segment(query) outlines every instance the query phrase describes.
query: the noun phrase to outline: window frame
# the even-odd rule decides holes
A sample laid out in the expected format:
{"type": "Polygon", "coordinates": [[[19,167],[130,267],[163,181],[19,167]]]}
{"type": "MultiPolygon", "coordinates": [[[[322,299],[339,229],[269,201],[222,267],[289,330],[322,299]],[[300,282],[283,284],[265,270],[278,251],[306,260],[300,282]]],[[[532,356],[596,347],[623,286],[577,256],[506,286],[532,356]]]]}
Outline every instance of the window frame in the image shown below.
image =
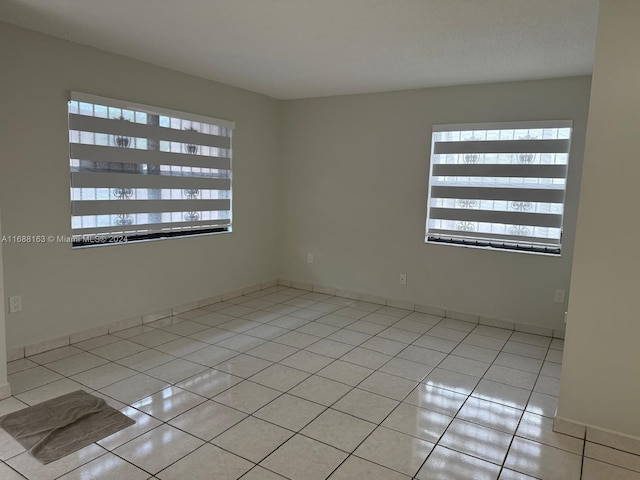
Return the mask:
{"type": "Polygon", "coordinates": [[[432,125],[431,136],[425,238],[425,243],[514,252],[561,256],[567,188],[574,120],[548,120],[432,125]],[[535,213],[513,212],[517,204],[533,206],[535,213]],[[543,131],[542,137],[520,136],[525,131],[543,131]],[[435,224],[451,226],[456,220],[459,233],[452,229],[436,228],[435,224]],[[441,161],[441,156],[458,155],[458,159],[441,161]],[[553,155],[553,162],[543,162],[543,155],[553,155]],[[522,186],[513,186],[512,179],[522,180],[522,186]],[[484,155],[495,155],[494,161],[485,161],[484,155]],[[513,138],[503,138],[501,134],[511,132],[513,138]],[[517,219],[519,223],[504,222],[506,218],[517,219]],[[547,230],[547,238],[535,232],[547,230]],[[485,138],[475,138],[477,132],[482,132],[485,138]],[[469,229],[460,228],[461,223],[469,224],[469,229]],[[521,234],[532,229],[534,233],[526,236],[521,234]],[[564,164],[561,156],[559,163],[556,155],[565,155],[564,164]],[[505,233],[497,233],[494,229],[500,230],[502,224],[505,233]],[[545,213],[539,213],[539,209],[550,209],[545,213]],[[465,193],[478,196],[463,197],[465,193]],[[513,230],[506,235],[508,226],[513,230]],[[445,141],[445,134],[452,134],[445,141]],[[491,202],[493,208],[485,206],[491,202]],[[511,156],[507,162],[505,156],[511,156]],[[502,203],[501,208],[494,207],[502,203]]]}
{"type": "Polygon", "coordinates": [[[72,247],[82,247],[232,232],[233,202],[233,131],[236,122],[186,112],[78,92],[71,92],[68,111],[69,153],[72,247]],[[110,115],[112,111],[121,112],[119,117],[110,115]],[[123,194],[113,198],[117,190],[123,194]]]}

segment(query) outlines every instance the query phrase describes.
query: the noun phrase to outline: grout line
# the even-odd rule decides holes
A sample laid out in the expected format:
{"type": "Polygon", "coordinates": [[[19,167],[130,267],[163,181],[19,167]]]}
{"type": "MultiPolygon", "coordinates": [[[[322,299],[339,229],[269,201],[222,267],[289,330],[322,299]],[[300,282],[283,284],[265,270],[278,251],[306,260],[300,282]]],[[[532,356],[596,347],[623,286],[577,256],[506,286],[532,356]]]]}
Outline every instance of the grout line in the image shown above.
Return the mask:
{"type": "MultiPolygon", "coordinates": [[[[434,446],[422,463],[418,469],[415,475],[417,475],[427,462],[435,450],[438,445],[444,448],[448,448],[451,450],[455,451],[464,455],[468,455],[467,453],[458,451],[445,446],[440,444],[441,441],[455,420],[456,420],[457,416],[464,406],[481,380],[485,376],[483,375],[478,381],[469,394],[465,394],[466,398],[464,401],[456,411],[455,415],[451,419],[451,420],[436,442],[434,442],[434,446]]],[[[470,335],[473,329],[467,333],[467,335],[457,344],[459,345],[470,335]]],[[[438,363],[438,367],[448,356],[452,354],[450,352],[442,361],[438,363]]],[[[490,365],[485,372],[486,373],[490,367],[490,365]]],[[[458,347],[454,347],[452,351],[458,347]]],[[[486,459],[480,459],[486,461],[486,459]]],[[[438,325],[437,323],[434,327],[438,325]]],[[[468,456],[473,456],[472,454],[468,456]]],[[[437,368],[437,366],[433,369],[437,368]]]]}
{"type": "Polygon", "coordinates": [[[586,438],[586,429],[585,431],[585,437],[583,440],[583,445],[581,462],[580,467],[580,477],[579,475],[580,480],[582,480],[583,475],[584,473],[586,446],[587,443],[586,438]]]}
{"type": "MultiPolygon", "coordinates": [[[[528,396],[521,414],[518,423],[510,441],[501,466],[501,473],[505,466],[506,462],[512,447],[513,443],[516,438],[516,433],[519,428],[525,413],[530,400],[532,396],[541,371],[544,364],[544,360],[542,360],[541,364],[538,370],[538,374],[536,375],[536,379],[528,396]]],[[[549,349],[547,346],[547,351],[545,354],[545,359],[549,349]]]]}
{"type": "MultiPolygon", "coordinates": [[[[295,310],[286,314],[278,314],[279,316],[274,319],[267,322],[255,322],[260,324],[250,329],[239,332],[231,330],[227,330],[223,327],[219,326],[225,323],[233,322],[237,322],[239,320],[254,321],[245,318],[241,316],[237,317],[234,315],[232,319],[228,322],[224,322],[220,324],[212,326],[212,325],[202,323],[201,325],[206,326],[202,331],[207,330],[211,328],[217,328],[234,334],[229,337],[214,343],[203,342],[201,343],[207,344],[201,348],[197,349],[192,352],[190,352],[180,355],[168,354],[175,358],[174,359],[163,362],[157,365],[150,367],[145,370],[131,369],[137,373],[133,375],[141,374],[148,375],[145,372],[155,368],[160,367],[165,364],[169,362],[179,358],[184,360],[189,361],[202,366],[206,369],[219,371],[224,374],[235,376],[235,375],[216,369],[217,366],[236,358],[241,355],[245,355],[267,361],[271,364],[255,372],[250,376],[246,378],[242,378],[237,384],[233,385],[228,388],[216,393],[213,397],[206,397],[199,394],[191,391],[187,389],[184,390],[201,397],[204,400],[197,405],[196,405],[170,418],[165,421],[158,419],[161,423],[157,428],[163,425],[167,425],[182,431],[182,430],[169,424],[169,422],[176,418],[178,416],[186,413],[209,401],[217,402],[213,399],[217,396],[240,384],[245,381],[250,380],[254,376],[267,369],[274,365],[281,365],[281,362],[294,355],[300,352],[305,351],[309,352],[307,349],[311,346],[314,345],[323,340],[328,340],[333,341],[344,344],[349,346],[351,348],[346,352],[336,357],[326,357],[331,359],[330,363],[318,370],[312,373],[304,371],[307,376],[304,379],[292,386],[287,390],[283,392],[277,389],[276,389],[280,394],[275,398],[269,402],[262,406],[255,412],[252,413],[239,422],[229,427],[225,430],[214,437],[215,438],[232,428],[233,428],[241,422],[250,417],[257,418],[259,417],[254,417],[254,413],[274,402],[281,397],[286,394],[291,395],[297,398],[301,398],[289,393],[288,392],[295,388],[299,385],[315,375],[319,377],[326,378],[321,376],[323,375],[318,375],[318,372],[327,367],[342,359],[345,355],[357,348],[361,348],[385,355],[388,355],[390,358],[376,368],[371,369],[370,368],[371,372],[360,380],[356,385],[344,384],[349,387],[349,390],[330,405],[329,406],[320,404],[323,408],[321,412],[308,422],[302,427],[296,431],[294,431],[294,435],[291,438],[296,435],[301,435],[306,437],[306,435],[300,433],[305,427],[317,419],[318,417],[326,412],[334,405],[351,392],[352,392],[354,388],[357,388],[370,377],[374,374],[379,372],[382,373],[381,370],[383,367],[393,360],[401,357],[397,356],[408,348],[408,347],[413,346],[419,346],[414,343],[425,335],[427,335],[430,330],[437,326],[443,327],[442,323],[445,321],[445,318],[441,318],[437,323],[429,327],[424,333],[420,333],[418,337],[410,343],[400,342],[396,340],[380,336],[380,334],[392,328],[399,328],[404,331],[401,327],[395,327],[396,324],[411,314],[409,313],[402,317],[398,317],[390,316],[395,318],[394,322],[388,325],[383,325],[375,324],[385,328],[373,335],[367,334],[369,338],[363,342],[358,345],[354,345],[344,342],[339,341],[341,340],[329,339],[328,337],[338,333],[345,330],[350,331],[355,331],[347,328],[355,323],[367,320],[364,320],[367,316],[384,308],[381,304],[376,310],[363,312],[365,315],[359,319],[353,319],[349,317],[345,317],[345,319],[353,320],[353,321],[341,327],[337,327],[339,329],[334,332],[329,333],[328,335],[323,336],[311,335],[318,338],[312,343],[302,348],[294,347],[296,351],[291,353],[275,362],[252,355],[249,352],[254,349],[269,342],[276,344],[283,345],[290,347],[284,344],[279,344],[276,340],[281,336],[289,334],[287,333],[295,332],[307,325],[317,322],[323,325],[327,325],[333,327],[336,325],[333,325],[322,323],[321,319],[329,315],[340,315],[335,313],[338,310],[348,307],[348,305],[344,306],[340,305],[341,306],[335,305],[337,309],[333,311],[325,312],[317,312],[323,314],[312,320],[310,320],[305,318],[299,319],[305,322],[305,323],[293,329],[285,328],[287,332],[283,334],[273,338],[265,338],[252,336],[249,332],[254,329],[256,329],[265,326],[276,326],[271,324],[271,322],[295,312],[305,309],[310,309],[307,307],[314,305],[313,304],[306,307],[302,307],[295,310]],[[237,350],[229,349],[234,351],[236,355],[216,364],[212,367],[189,360],[184,357],[208,347],[213,346],[218,346],[221,348],[227,348],[217,344],[224,342],[224,341],[238,336],[239,335],[244,335],[261,340],[263,342],[258,345],[242,352],[237,350]],[[391,355],[364,347],[361,345],[376,337],[382,339],[400,343],[404,345],[403,348],[393,355],[391,355]]],[[[423,376],[420,380],[417,381],[412,379],[408,379],[397,375],[389,374],[393,376],[416,384],[413,388],[410,389],[408,393],[404,395],[402,399],[399,401],[396,399],[390,399],[398,403],[379,423],[372,422],[375,426],[371,433],[364,438],[352,452],[345,452],[347,456],[344,461],[351,457],[357,448],[365,442],[378,427],[382,426],[382,423],[392,414],[397,410],[397,409],[415,389],[420,387],[420,385],[427,385],[422,383],[433,371],[437,368],[450,356],[459,356],[452,353],[458,346],[462,345],[464,341],[468,336],[472,334],[476,327],[475,326],[470,330],[465,332],[466,335],[456,342],[456,346],[450,351],[448,353],[444,352],[438,352],[444,354],[444,358],[434,366],[426,364],[419,362],[412,362],[429,369],[429,372],[423,376]]],[[[153,347],[149,347],[145,345],[138,344],[134,341],[130,339],[138,335],[132,336],[125,339],[117,336],[119,332],[115,332],[112,334],[107,334],[119,339],[117,341],[129,341],[137,345],[141,345],[145,349],[140,351],[124,357],[115,360],[105,359],[108,362],[103,365],[114,364],[112,365],[126,366],[121,364],[117,362],[122,360],[146,351],[156,351],[161,352],[166,354],[167,353],[160,350],[156,350],[156,348],[171,342],[182,339],[186,339],[194,341],[198,341],[200,340],[193,339],[187,335],[177,334],[179,338],[178,339],[169,341],[162,344],[156,345],[153,347]]],[[[457,417],[457,415],[466,403],[473,393],[474,390],[476,389],[479,382],[484,376],[489,369],[495,362],[504,347],[515,333],[515,331],[511,331],[509,338],[503,343],[502,349],[498,350],[498,354],[494,357],[493,361],[489,363],[489,367],[485,371],[485,372],[482,376],[478,378],[478,381],[472,390],[467,394],[465,393],[466,398],[462,405],[457,409],[456,413],[452,418],[444,432],[436,442],[430,442],[426,440],[420,439],[429,443],[433,443],[434,447],[429,454],[425,459],[420,468],[421,468],[428,459],[431,454],[442,438],[446,433],[446,432],[453,422],[457,417]]],[[[176,324],[183,322],[189,322],[200,323],[196,320],[200,317],[198,317],[187,319],[180,317],[180,314],[178,314],[168,318],[175,318],[179,320],[176,324]]],[[[527,404],[530,399],[534,388],[537,381],[541,374],[541,370],[546,360],[542,359],[537,376],[533,386],[529,393],[529,396],[527,400],[527,404]]],[[[182,388],[177,386],[177,384],[182,382],[195,375],[197,375],[197,373],[175,382],[165,382],[169,385],[165,388],[175,387],[182,388]]],[[[155,429],[151,429],[129,440],[115,448],[118,448],[145,434],[154,430],[155,429]]],[[[152,326],[151,328],[162,331],[167,331],[163,329],[173,325],[175,323],[169,323],[171,324],[161,327],[152,326]]],[[[306,293],[291,298],[302,298],[309,295],[311,293],[306,293]]],[[[390,398],[386,396],[379,393],[373,392],[364,391],[376,395],[380,395],[385,398],[390,398]]],[[[257,309],[252,307],[252,309],[255,312],[263,311],[272,313],[267,310],[257,309]]],[[[86,352],[94,354],[89,350],[80,349],[83,351],[75,354],[77,355],[86,352]]],[[[398,432],[399,434],[407,436],[414,438],[418,438],[403,432],[398,432]]],[[[338,448],[315,439],[312,440],[317,441],[333,448],[338,448]]],[[[332,297],[322,297],[322,299],[315,303],[319,303],[332,297]]],[[[229,302],[231,306],[241,306],[244,302],[236,304],[229,302]]],[[[289,438],[274,450],[272,450],[270,454],[272,453],[289,440],[289,438]]],[[[213,311],[208,311],[211,313],[215,313],[225,309],[223,308],[221,309],[217,309],[213,311]]],[[[473,361],[479,361],[477,360],[465,357],[460,357],[466,360],[473,361]]],[[[520,416],[520,421],[522,420],[522,416],[526,408],[526,403],[520,416]]],[[[340,412],[362,420],[364,420],[360,418],[345,412],[340,412]]],[[[286,428],[268,421],[266,420],[262,420],[282,428],[286,428]]],[[[417,334],[420,332],[414,332],[407,330],[404,330],[412,334],[417,334]]],[[[312,400],[304,399],[304,400],[314,403],[318,404],[312,400]]],[[[325,356],[314,352],[310,352],[316,355],[325,356]]],[[[63,374],[63,378],[72,379],[63,374]]],[[[485,335],[489,338],[498,338],[496,337],[492,337],[489,335],[485,335]]],[[[195,332],[188,335],[194,335],[200,332],[195,332]]],[[[448,340],[438,337],[433,337],[442,340],[448,340]]],[[[113,383],[117,383],[127,379],[123,379],[113,383]]],[[[389,469],[387,466],[381,465],[383,468],[389,469]]],[[[476,347],[481,348],[485,348],[487,347],[477,346],[473,345],[476,347]]],[[[547,353],[549,352],[550,344],[547,348],[547,353]]],[[[285,303],[281,302],[276,305],[282,305],[285,303]]],[[[353,300],[352,304],[357,302],[357,300],[353,300]]],[[[512,442],[515,435],[514,433],[511,440],[512,442]]],[[[327,378],[328,380],[337,381],[333,379],[327,378]]],[[[74,354],[69,356],[64,358],[75,356],[74,354]]],[[[130,405],[126,405],[131,408],[135,408],[130,405]]],[[[463,452],[459,452],[465,455],[469,455],[463,452]]],[[[487,350],[494,350],[496,349],[490,348],[487,350]]],[[[47,364],[42,364],[37,366],[43,366],[47,364]]],[[[422,408],[424,407],[416,406],[416,408],[422,408]]],[[[189,454],[193,452],[188,452],[185,456],[189,454]]],[[[184,431],[186,433],[190,435],[189,432],[184,431]]],[[[405,360],[410,362],[413,360],[405,360]]],[[[446,387],[445,390],[450,391],[446,387]]],[[[100,346],[95,348],[93,349],[100,348],[100,346]]],[[[61,359],[56,359],[55,362],[61,359]]],[[[158,379],[160,380],[164,382],[165,380],[158,379]]],[[[224,405],[229,408],[234,408],[224,405]]],[[[150,415],[145,412],[142,412],[148,415],[150,415]]],[[[246,414],[246,411],[241,413],[246,414]]],[[[338,383],[344,383],[342,382],[338,381],[338,383]]],[[[449,417],[451,415],[445,414],[449,417]]],[[[211,443],[210,441],[204,443],[211,443]]],[[[181,460],[179,458],[176,462],[181,460]]],[[[23,371],[29,370],[28,368],[23,371]]],[[[156,394],[155,392],[150,395],[156,394]]],[[[493,428],[491,427],[484,427],[487,428],[493,428]]],[[[207,310],[205,307],[203,310],[207,310]]],[[[209,315],[205,314],[201,316],[209,315]]],[[[150,324],[146,324],[146,325],[150,326],[150,324]]],[[[304,333],[303,331],[298,333],[304,333]]],[[[368,366],[363,368],[369,368],[368,366]]],[[[441,388],[440,386],[435,388],[441,388]]],[[[442,448],[448,448],[447,446],[442,448]]],[[[486,459],[482,459],[482,460],[486,461],[486,459]]],[[[340,465],[335,468],[339,468],[340,465]]],[[[287,301],[292,301],[290,300],[284,300],[287,301]]],[[[492,327],[495,328],[500,328],[498,327],[492,327]]],[[[107,346],[108,344],[102,345],[107,346]]],[[[294,367],[288,367],[291,368],[296,368],[294,367]]],[[[445,369],[447,371],[451,371],[449,370],[445,369]]],[[[103,389],[107,387],[102,387],[103,389]]],[[[139,468],[137,465],[133,464],[139,468]]],[[[144,334],[145,332],[140,333],[144,334]]],[[[92,370],[90,369],[85,371],[92,370]]],[[[392,429],[390,430],[397,431],[392,429]]],[[[107,451],[114,453],[108,450],[107,451]]],[[[164,467],[168,468],[169,466],[164,467]]],[[[453,330],[459,331],[455,329],[453,330]]],[[[100,392],[103,396],[102,392],[100,392]]],[[[396,470],[390,469],[394,471],[396,470]]],[[[506,453],[505,458],[506,460],[506,453]]],[[[504,467],[504,460],[503,465],[504,467]]]]}

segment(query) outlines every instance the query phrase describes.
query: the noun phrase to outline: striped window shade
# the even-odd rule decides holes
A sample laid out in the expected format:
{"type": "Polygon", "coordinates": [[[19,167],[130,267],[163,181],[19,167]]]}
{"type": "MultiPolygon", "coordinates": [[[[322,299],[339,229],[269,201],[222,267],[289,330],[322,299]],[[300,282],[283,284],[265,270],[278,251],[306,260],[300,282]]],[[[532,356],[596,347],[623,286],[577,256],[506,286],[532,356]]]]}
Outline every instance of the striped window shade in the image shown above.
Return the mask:
{"type": "Polygon", "coordinates": [[[230,232],[232,216],[231,140],[234,122],[81,93],[72,92],[68,112],[69,124],[72,224],[73,246],[80,246],[125,241],[144,240],[205,233],[230,232]]]}
{"type": "Polygon", "coordinates": [[[565,191],[572,130],[572,120],[479,124],[439,125],[433,126],[430,180],[425,242],[440,243],[543,253],[559,255],[561,251],[565,191]]]}

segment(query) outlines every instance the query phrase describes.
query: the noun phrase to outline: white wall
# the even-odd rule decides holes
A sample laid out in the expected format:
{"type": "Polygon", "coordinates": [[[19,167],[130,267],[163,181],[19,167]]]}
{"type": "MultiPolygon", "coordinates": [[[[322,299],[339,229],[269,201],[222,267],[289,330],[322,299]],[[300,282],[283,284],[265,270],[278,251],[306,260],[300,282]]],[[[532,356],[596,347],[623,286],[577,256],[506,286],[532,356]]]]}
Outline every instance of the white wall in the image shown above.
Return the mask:
{"type": "Polygon", "coordinates": [[[589,94],[590,77],[428,89],[291,101],[284,102],[283,121],[283,188],[285,203],[283,210],[282,278],[323,285],[554,329],[562,329],[565,304],[553,303],[556,288],[568,291],[589,94]],[[424,235],[429,165],[431,125],[435,124],[530,120],[539,119],[574,119],[574,130],[568,180],[563,258],[439,245],[424,244],[424,235]],[[399,286],[399,273],[408,273],[408,286],[399,286]],[[306,264],[306,251],[315,253],[315,263],[306,264]]]}
{"type": "Polygon", "coordinates": [[[5,295],[22,295],[24,311],[6,316],[7,342],[9,348],[33,343],[196,300],[277,277],[276,232],[273,219],[277,211],[278,197],[273,187],[278,179],[280,103],[271,98],[209,81],[0,23],[0,203],[3,213],[3,234],[8,235],[70,235],[67,110],[67,101],[72,90],[186,111],[235,121],[234,140],[234,170],[233,233],[74,250],[67,244],[26,245],[4,244],[5,295]]]}
{"type": "Polygon", "coordinates": [[[581,423],[640,437],[640,317],[640,253],[638,249],[640,234],[639,189],[640,171],[640,59],[636,48],[640,43],[640,3],[636,0],[606,0],[601,2],[599,26],[581,194],[568,321],[558,412],[558,417],[581,423]]]}
{"type": "Polygon", "coordinates": [[[590,82],[590,77],[418,90],[281,102],[270,98],[0,23],[0,60],[3,67],[0,101],[4,108],[0,123],[0,198],[6,235],[39,234],[68,235],[70,219],[66,103],[71,89],[234,120],[234,233],[77,250],[67,244],[4,245],[6,295],[23,295],[24,312],[7,316],[7,341],[9,348],[37,342],[191,301],[278,276],[549,328],[561,328],[565,305],[552,302],[556,288],[568,290],[590,82]],[[424,244],[430,128],[433,123],[500,121],[574,118],[574,137],[569,177],[563,258],[424,244]],[[400,287],[397,274],[408,273],[408,286],[400,287]],[[315,252],[315,264],[306,264],[306,252],[315,252]]]}
{"type": "MultiPolygon", "coordinates": [[[[10,387],[7,381],[6,346],[5,317],[4,283],[3,278],[3,265],[2,254],[3,246],[1,241],[0,243],[0,295],[2,298],[0,301],[0,305],[3,309],[0,309],[0,399],[9,397],[11,392],[10,387]]],[[[2,235],[2,223],[0,218],[0,238],[2,235]]]]}

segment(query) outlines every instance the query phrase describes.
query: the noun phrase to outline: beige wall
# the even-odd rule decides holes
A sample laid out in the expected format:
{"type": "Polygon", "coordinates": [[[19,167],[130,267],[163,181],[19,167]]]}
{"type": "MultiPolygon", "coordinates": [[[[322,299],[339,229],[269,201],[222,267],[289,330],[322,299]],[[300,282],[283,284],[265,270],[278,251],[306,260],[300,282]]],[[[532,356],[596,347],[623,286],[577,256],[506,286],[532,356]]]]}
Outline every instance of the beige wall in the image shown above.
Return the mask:
{"type": "Polygon", "coordinates": [[[558,417],[640,437],[640,317],[640,253],[638,249],[640,234],[639,210],[640,152],[640,58],[636,49],[640,42],[640,3],[636,0],[605,0],[601,6],[580,205],[569,308],[569,317],[561,383],[558,417]]]}
{"type": "Polygon", "coordinates": [[[590,84],[590,77],[429,89],[292,101],[285,101],[283,115],[283,171],[282,186],[286,201],[283,209],[282,278],[308,282],[548,328],[561,329],[566,305],[553,302],[556,288],[568,291],[590,84]],[[569,173],[563,256],[559,258],[538,255],[484,250],[424,243],[431,126],[435,124],[530,120],[539,119],[574,119],[574,131],[569,173]],[[408,273],[408,286],[399,285],[399,273],[408,273]],[[315,263],[306,264],[306,252],[315,253],[315,263]]]}
{"type": "Polygon", "coordinates": [[[230,234],[175,239],[134,244],[72,250],[70,244],[23,245],[4,244],[5,295],[22,295],[24,312],[6,315],[7,347],[20,346],[79,331],[117,320],[148,313],[277,277],[276,230],[273,221],[277,211],[278,197],[273,187],[278,179],[280,104],[274,99],[0,23],[0,199],[4,235],[70,235],[67,110],[67,101],[72,90],[186,111],[235,121],[234,142],[234,232],[230,234]]]}

